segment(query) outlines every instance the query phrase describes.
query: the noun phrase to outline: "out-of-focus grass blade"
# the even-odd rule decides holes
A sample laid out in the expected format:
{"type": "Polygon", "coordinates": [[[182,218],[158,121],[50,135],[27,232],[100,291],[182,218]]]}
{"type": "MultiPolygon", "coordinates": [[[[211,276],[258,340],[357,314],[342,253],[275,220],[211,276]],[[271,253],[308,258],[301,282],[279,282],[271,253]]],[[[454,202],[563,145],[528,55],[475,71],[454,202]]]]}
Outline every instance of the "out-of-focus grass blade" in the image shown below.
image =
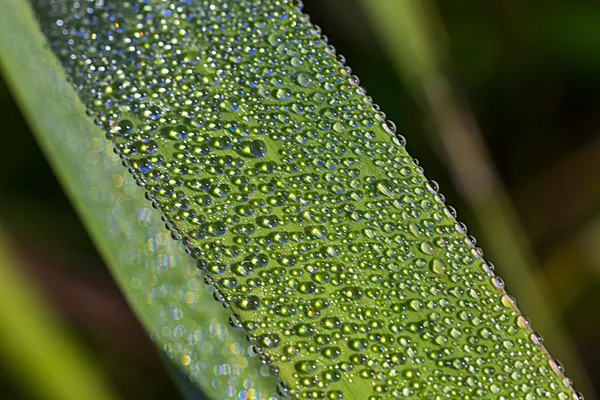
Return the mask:
{"type": "Polygon", "coordinates": [[[52,53],[48,49],[26,0],[7,0],[0,8],[0,65],[8,83],[36,135],[37,139],[121,288],[161,351],[165,352],[177,368],[185,368],[186,374],[212,398],[222,398],[232,395],[248,398],[265,399],[273,396],[276,384],[258,358],[248,354],[249,344],[241,331],[232,329],[227,322],[228,316],[221,305],[215,302],[198,274],[193,260],[185,254],[179,244],[171,240],[157,212],[153,210],[113,152],[100,131],[88,117],[52,53]]]}
{"type": "Polygon", "coordinates": [[[117,398],[102,373],[79,345],[76,338],[70,334],[66,328],[27,279],[21,272],[22,268],[15,256],[10,250],[10,244],[0,231],[0,362],[14,379],[15,386],[39,399],[52,400],[109,400],[117,398]]]}

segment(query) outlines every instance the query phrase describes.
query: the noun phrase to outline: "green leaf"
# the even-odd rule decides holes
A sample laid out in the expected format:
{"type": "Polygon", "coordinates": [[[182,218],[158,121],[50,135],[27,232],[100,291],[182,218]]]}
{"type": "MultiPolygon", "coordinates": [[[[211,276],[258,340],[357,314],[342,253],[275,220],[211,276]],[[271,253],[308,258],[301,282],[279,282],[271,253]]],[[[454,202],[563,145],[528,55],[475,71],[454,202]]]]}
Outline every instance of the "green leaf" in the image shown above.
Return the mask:
{"type": "MultiPolygon", "coordinates": [[[[181,240],[214,292],[214,297],[228,308],[233,324],[243,327],[261,358],[293,398],[363,399],[408,398],[577,398],[559,365],[549,355],[497,277],[438,190],[404,149],[404,141],[372,102],[344,62],[291,1],[227,1],[166,3],[153,0],[142,2],[39,1],[36,6],[41,27],[87,110],[104,130],[112,146],[99,139],[97,128],[68,134],[80,154],[55,145],[49,153],[74,196],[122,286],[154,336],[211,397],[223,398],[222,387],[242,381],[213,384],[226,369],[197,370],[222,353],[190,342],[190,327],[208,326],[203,309],[223,325],[224,317],[206,299],[189,262],[146,215],[158,216],[140,201],[140,192],[116,165],[120,158],[165,220],[173,238],[181,240]],[[101,200],[102,207],[96,213],[85,202],[101,200]],[[195,302],[187,305],[185,288],[193,293],[195,302]],[[111,157],[103,150],[114,146],[118,157],[111,157]],[[151,258],[159,244],[162,256],[151,258]],[[106,229],[109,220],[118,228],[106,229]],[[147,256],[141,269],[139,259],[147,256]]],[[[43,142],[63,140],[55,133],[73,126],[68,120],[55,118],[40,130],[43,142]]],[[[35,97],[31,85],[16,76],[35,78],[23,71],[32,60],[14,64],[12,75],[23,96],[35,97]]],[[[257,377],[258,397],[268,394],[268,379],[257,377]]],[[[55,66],[52,74],[75,105],[55,66]]],[[[79,105],[70,114],[82,125],[79,105]]],[[[56,115],[62,107],[46,103],[56,115]]],[[[243,372],[260,369],[251,363],[243,372]]],[[[25,27],[17,35],[32,35],[25,27]]],[[[7,59],[20,59],[16,50],[7,59]]]]}

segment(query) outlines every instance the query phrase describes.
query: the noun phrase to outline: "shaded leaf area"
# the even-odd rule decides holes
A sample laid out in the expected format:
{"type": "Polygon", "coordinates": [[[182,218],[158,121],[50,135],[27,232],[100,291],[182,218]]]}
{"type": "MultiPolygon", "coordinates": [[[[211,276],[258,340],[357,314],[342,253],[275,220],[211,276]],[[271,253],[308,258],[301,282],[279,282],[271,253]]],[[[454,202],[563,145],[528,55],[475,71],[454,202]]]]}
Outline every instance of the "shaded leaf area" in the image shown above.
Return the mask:
{"type": "Polygon", "coordinates": [[[249,350],[249,345],[242,332],[233,330],[226,322],[223,308],[212,300],[212,291],[206,288],[193,263],[179,244],[171,240],[158,213],[152,210],[133,180],[102,136],[102,132],[90,120],[42,35],[27,2],[14,0],[5,4],[0,15],[0,48],[3,73],[37,136],[38,140],[99,249],[129,301],[159,347],[177,369],[185,367],[186,386],[185,393],[194,392],[192,398],[201,398],[199,386],[206,395],[217,398],[235,395],[241,398],[273,398],[276,380],[269,377],[259,358],[249,350]],[[194,354],[193,365],[189,354],[194,354]]]}
{"type": "MultiPolygon", "coordinates": [[[[551,359],[482,254],[437,190],[437,185],[425,179],[422,169],[408,156],[393,126],[371,101],[344,63],[302,14],[289,2],[227,1],[193,4],[183,2],[167,6],[154,1],[121,5],[42,2],[38,8],[44,31],[80,96],[155,207],[161,210],[174,239],[181,239],[214,289],[215,298],[231,309],[231,323],[246,330],[256,350],[282,382],[281,390],[296,397],[351,398],[496,396],[576,398],[559,365],[551,359]]],[[[194,365],[199,353],[191,353],[189,365],[194,365]]]]}

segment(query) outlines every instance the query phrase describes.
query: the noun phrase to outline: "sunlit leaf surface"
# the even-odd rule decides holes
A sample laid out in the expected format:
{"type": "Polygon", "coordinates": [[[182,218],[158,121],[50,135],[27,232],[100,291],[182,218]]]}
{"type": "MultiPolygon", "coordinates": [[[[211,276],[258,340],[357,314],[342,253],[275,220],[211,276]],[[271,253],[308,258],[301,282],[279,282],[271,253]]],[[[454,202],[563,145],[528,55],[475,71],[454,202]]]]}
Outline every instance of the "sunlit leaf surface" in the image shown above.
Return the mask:
{"type": "MultiPolygon", "coordinates": [[[[288,1],[231,0],[217,1],[47,1],[33,1],[44,33],[90,115],[94,118],[155,208],[162,214],[173,237],[182,242],[214,291],[214,298],[229,309],[230,323],[248,333],[254,349],[280,380],[279,393],[297,398],[358,399],[415,398],[566,399],[577,398],[557,363],[553,361],[494,273],[438,190],[404,149],[404,141],[359,84],[355,76],[297,6],[288,1]]],[[[206,355],[183,323],[181,332],[171,328],[173,320],[193,323],[207,300],[187,302],[181,279],[172,287],[149,265],[120,276],[126,291],[145,291],[151,304],[165,292],[178,294],[162,310],[172,318],[170,326],[155,336],[194,378],[207,385],[199,365],[206,355]]],[[[197,289],[198,275],[188,269],[185,275],[174,269],[197,289]]],[[[145,322],[155,329],[168,318],[151,315],[145,322]]],[[[172,253],[164,252],[160,267],[169,270],[172,253]]],[[[144,226],[131,226],[130,235],[145,235],[144,226]]]]}

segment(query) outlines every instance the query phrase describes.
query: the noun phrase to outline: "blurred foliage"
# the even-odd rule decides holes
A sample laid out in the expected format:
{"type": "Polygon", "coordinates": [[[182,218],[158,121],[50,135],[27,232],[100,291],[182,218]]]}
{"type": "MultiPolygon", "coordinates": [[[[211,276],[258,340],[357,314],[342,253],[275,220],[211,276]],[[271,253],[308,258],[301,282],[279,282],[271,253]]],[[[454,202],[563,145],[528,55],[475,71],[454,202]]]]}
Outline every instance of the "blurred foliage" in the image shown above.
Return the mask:
{"type": "MultiPolygon", "coordinates": [[[[449,55],[453,62],[452,78],[469,103],[496,168],[531,242],[541,267],[535,272],[548,282],[556,308],[554,312],[564,322],[591,378],[600,376],[600,313],[596,310],[600,300],[600,187],[597,183],[600,169],[600,8],[594,0],[557,1],[484,2],[469,0],[461,2],[436,2],[446,31],[449,55]]],[[[0,169],[6,172],[0,178],[0,216],[27,257],[27,268],[40,277],[59,312],[69,319],[124,397],[140,399],[176,398],[177,393],[151,347],[113,285],[102,263],[56,181],[5,86],[0,83],[0,113],[7,148],[20,150],[2,153],[0,169]],[[75,289],[94,298],[88,305],[93,311],[72,306],[64,293],[75,289]],[[110,314],[99,311],[108,306],[121,316],[118,324],[110,314]],[[113,320],[111,329],[98,329],[113,320]],[[144,392],[136,392],[144,381],[144,392]]],[[[477,226],[468,208],[452,185],[439,144],[432,142],[429,134],[432,124],[406,87],[400,83],[382,45],[373,45],[376,39],[356,0],[304,0],[305,10],[327,35],[361,80],[408,141],[408,150],[426,167],[429,177],[439,182],[443,192],[468,226],[477,226]]],[[[6,375],[0,376],[0,398],[19,398],[6,375]]],[[[472,227],[484,250],[491,238],[484,238],[472,227]]]]}
{"type": "Polygon", "coordinates": [[[38,288],[30,283],[20,267],[20,262],[11,251],[12,245],[0,231],[0,301],[3,305],[0,309],[0,357],[8,367],[8,376],[17,377],[17,381],[25,383],[21,385],[21,392],[41,399],[54,400],[109,400],[117,398],[102,372],[80,347],[79,340],[70,333],[64,324],[47,305],[44,297],[39,294],[38,288]]]}

